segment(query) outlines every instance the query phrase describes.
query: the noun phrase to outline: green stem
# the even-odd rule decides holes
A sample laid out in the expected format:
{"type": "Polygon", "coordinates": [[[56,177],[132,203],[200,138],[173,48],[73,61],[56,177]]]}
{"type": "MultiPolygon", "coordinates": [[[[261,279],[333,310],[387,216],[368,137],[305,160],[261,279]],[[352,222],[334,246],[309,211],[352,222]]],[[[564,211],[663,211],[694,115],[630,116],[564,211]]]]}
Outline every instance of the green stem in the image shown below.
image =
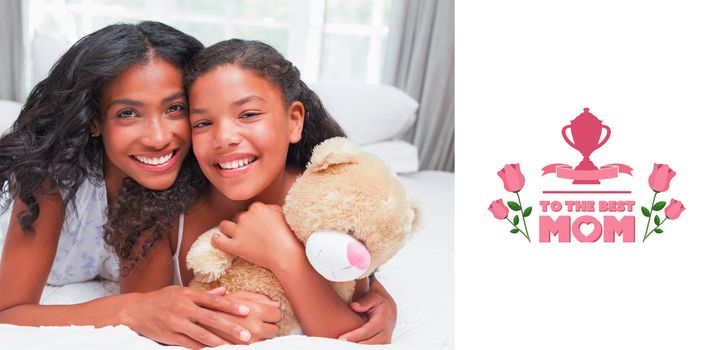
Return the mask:
{"type": "Polygon", "coordinates": [[[643,243],[650,234],[651,236],[651,233],[655,232],[655,230],[661,226],[668,218],[669,217],[665,217],[660,223],[660,224],[655,227],[654,229],[649,232],[647,236],[646,235],[643,241],[643,243]]]}
{"type": "Polygon", "coordinates": [[[529,239],[528,235],[512,222],[509,218],[509,216],[505,218],[511,224],[520,232],[521,232],[523,236],[525,236],[529,241],[529,239]]]}
{"type": "Polygon", "coordinates": [[[649,211],[650,211],[647,224],[645,229],[645,233],[643,241],[644,242],[648,236],[648,229],[651,221],[653,210],[654,212],[653,207],[655,203],[656,197],[658,193],[658,192],[655,191],[651,206],[649,207],[649,211]]]}
{"type": "Polygon", "coordinates": [[[526,233],[525,236],[531,244],[531,241],[528,234],[528,229],[527,229],[525,217],[523,212],[524,210],[523,205],[522,207],[521,199],[519,195],[519,191],[516,191],[518,192],[514,192],[517,194],[518,200],[520,207],[520,214],[522,218],[523,223],[525,228],[526,233]]]}

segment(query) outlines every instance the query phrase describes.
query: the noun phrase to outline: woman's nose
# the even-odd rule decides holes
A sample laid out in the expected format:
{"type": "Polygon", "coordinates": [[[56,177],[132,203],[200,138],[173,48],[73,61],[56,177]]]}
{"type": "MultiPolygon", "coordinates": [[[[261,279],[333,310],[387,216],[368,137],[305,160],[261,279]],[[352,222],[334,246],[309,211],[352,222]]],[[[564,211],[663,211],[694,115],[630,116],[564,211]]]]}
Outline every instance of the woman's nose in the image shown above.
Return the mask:
{"type": "Polygon", "coordinates": [[[163,149],[171,142],[172,138],[172,131],[170,127],[166,124],[162,118],[152,118],[146,125],[143,141],[144,144],[150,147],[158,149],[163,149]]]}

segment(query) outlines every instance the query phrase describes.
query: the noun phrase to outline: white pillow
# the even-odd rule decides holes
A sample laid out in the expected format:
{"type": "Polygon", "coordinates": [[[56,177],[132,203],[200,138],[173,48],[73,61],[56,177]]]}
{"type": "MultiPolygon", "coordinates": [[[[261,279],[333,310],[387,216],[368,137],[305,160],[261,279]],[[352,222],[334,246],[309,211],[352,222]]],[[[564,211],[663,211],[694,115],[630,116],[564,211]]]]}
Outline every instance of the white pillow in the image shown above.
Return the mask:
{"type": "Polygon", "coordinates": [[[0,135],[4,134],[11,126],[17,118],[21,110],[22,106],[20,103],[14,101],[4,100],[0,100],[0,135]]]}
{"type": "Polygon", "coordinates": [[[328,111],[346,132],[349,138],[358,144],[363,145],[375,142],[390,140],[398,137],[411,127],[415,121],[418,104],[414,99],[402,91],[394,87],[386,85],[368,85],[364,83],[349,82],[335,83],[322,82],[309,85],[316,92],[328,111]]]}
{"type": "Polygon", "coordinates": [[[394,172],[400,174],[417,172],[419,170],[418,151],[415,146],[405,141],[399,140],[394,140],[368,144],[361,147],[363,151],[376,155],[390,166],[394,172]]]}

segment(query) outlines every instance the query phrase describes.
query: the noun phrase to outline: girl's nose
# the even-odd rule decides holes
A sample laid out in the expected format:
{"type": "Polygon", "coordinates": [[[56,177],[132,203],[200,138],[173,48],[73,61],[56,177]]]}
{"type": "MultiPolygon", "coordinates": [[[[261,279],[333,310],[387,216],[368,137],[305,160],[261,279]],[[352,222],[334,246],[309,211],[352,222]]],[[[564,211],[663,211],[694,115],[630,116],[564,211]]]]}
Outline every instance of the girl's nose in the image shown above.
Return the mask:
{"type": "Polygon", "coordinates": [[[243,138],[239,129],[230,122],[221,121],[217,123],[215,130],[215,135],[214,139],[218,147],[223,147],[233,145],[237,145],[241,143],[243,138]]]}

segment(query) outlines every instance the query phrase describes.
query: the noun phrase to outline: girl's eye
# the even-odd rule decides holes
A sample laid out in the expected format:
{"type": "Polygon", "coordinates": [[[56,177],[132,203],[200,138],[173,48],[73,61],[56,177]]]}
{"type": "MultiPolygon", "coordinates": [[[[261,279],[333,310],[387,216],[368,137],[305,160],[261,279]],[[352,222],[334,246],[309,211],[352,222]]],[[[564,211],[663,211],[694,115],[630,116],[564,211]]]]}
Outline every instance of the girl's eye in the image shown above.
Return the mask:
{"type": "Polygon", "coordinates": [[[211,125],[211,122],[207,121],[200,121],[196,123],[191,127],[196,128],[202,128],[211,125]]]}
{"type": "Polygon", "coordinates": [[[241,119],[244,119],[251,118],[255,116],[259,115],[259,113],[249,112],[247,113],[242,114],[238,117],[241,119]]]}
{"type": "Polygon", "coordinates": [[[137,116],[137,114],[135,111],[131,110],[123,110],[117,113],[117,117],[123,119],[128,119],[137,116]]]}
{"type": "Polygon", "coordinates": [[[185,108],[186,107],[182,104],[174,104],[169,107],[168,107],[167,111],[170,113],[174,113],[176,112],[183,111],[185,108]]]}

